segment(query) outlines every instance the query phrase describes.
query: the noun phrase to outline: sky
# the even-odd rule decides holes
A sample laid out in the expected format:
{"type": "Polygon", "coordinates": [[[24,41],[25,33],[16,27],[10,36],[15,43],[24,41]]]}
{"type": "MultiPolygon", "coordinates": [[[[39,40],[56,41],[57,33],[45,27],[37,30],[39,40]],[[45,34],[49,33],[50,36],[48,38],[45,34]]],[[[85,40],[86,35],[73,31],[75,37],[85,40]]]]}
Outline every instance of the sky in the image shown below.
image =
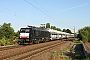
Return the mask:
{"type": "Polygon", "coordinates": [[[7,23],[11,23],[11,24],[15,31],[19,30],[22,27],[26,27],[28,25],[36,26],[40,26],[42,24],[50,23],[51,26],[56,26],[57,28],[64,29],[69,29],[73,31],[74,27],[75,27],[76,32],[77,30],[82,28],[86,26],[90,26],[90,0],[0,0],[0,25],[1,25],[6,22],[7,23]]]}

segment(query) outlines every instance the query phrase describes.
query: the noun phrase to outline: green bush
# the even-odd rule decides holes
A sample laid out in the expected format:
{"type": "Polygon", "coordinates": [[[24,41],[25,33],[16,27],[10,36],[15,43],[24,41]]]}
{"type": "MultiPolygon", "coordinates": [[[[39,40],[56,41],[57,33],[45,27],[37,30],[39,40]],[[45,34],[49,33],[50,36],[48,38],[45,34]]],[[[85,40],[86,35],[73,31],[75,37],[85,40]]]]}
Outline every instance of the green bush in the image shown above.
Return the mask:
{"type": "Polygon", "coordinates": [[[1,42],[1,46],[5,46],[6,45],[6,41],[5,38],[2,38],[0,41],[1,42]]]}
{"type": "Polygon", "coordinates": [[[2,38],[0,41],[0,45],[3,46],[16,44],[18,43],[17,39],[13,40],[9,39],[5,40],[5,38],[2,38]]]}
{"type": "Polygon", "coordinates": [[[17,40],[13,40],[12,42],[13,44],[17,44],[19,42],[17,40]]]}
{"type": "Polygon", "coordinates": [[[11,40],[6,40],[6,45],[12,45],[11,40]]]}
{"type": "Polygon", "coordinates": [[[84,42],[85,44],[86,41],[90,41],[90,26],[87,26],[79,30],[78,38],[84,42]]]}

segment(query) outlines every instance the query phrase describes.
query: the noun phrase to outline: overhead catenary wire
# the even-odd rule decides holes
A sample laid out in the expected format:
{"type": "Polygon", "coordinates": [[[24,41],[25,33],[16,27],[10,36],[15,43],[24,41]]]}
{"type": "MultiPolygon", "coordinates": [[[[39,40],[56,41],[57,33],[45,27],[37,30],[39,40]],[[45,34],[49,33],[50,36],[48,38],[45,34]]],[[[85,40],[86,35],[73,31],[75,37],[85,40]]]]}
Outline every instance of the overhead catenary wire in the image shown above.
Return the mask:
{"type": "MultiPolygon", "coordinates": [[[[46,11],[46,13],[48,13],[50,15],[56,20],[56,18],[49,12],[43,7],[35,0],[32,0],[39,5],[42,9],[46,11]]],[[[57,18],[57,20],[58,20],[58,19],[57,18]]]]}
{"type": "MultiPolygon", "coordinates": [[[[8,12],[1,10],[0,11],[7,14],[15,16],[23,19],[29,20],[31,20],[27,18],[19,14],[17,14],[17,13],[10,10],[6,8],[0,6],[0,8],[4,9],[5,10],[10,11],[8,12]]],[[[32,21],[36,22],[37,21],[33,20],[32,21]]]]}
{"type": "Polygon", "coordinates": [[[37,2],[38,1],[32,0],[36,3],[44,10],[48,13],[48,11],[37,2]]]}
{"type": "Polygon", "coordinates": [[[8,11],[12,12],[14,14],[18,14],[14,12],[1,6],[0,7],[1,8],[8,11]]]}
{"type": "Polygon", "coordinates": [[[0,11],[10,15],[18,16],[17,15],[10,13],[0,10],[0,11]]]}
{"type": "Polygon", "coordinates": [[[46,15],[47,15],[47,14],[35,6],[29,2],[30,1],[25,0],[27,3],[31,5],[38,10],[46,15]]]}
{"type": "MultiPolygon", "coordinates": [[[[53,20],[58,22],[59,24],[59,21],[53,18],[49,15],[37,7],[31,3],[29,1],[25,0],[26,2],[38,10],[47,16],[53,20]]],[[[49,11],[47,11],[42,7],[47,13],[49,11]]],[[[36,1],[35,2],[40,6],[36,1]]],[[[49,12],[49,14],[50,14],[50,13],[49,12]]]]}
{"type": "Polygon", "coordinates": [[[59,11],[58,13],[69,10],[77,8],[90,4],[90,3],[85,3],[87,4],[84,4],[73,7],[66,9],[59,11]]]}

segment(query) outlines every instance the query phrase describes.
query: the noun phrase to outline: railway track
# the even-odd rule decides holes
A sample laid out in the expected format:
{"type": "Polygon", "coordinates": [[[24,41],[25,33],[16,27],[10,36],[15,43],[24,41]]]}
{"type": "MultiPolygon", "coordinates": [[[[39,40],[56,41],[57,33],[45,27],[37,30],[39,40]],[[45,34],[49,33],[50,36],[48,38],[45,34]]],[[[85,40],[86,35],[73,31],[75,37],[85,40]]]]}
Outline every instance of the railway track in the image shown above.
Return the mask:
{"type": "Polygon", "coordinates": [[[0,47],[0,51],[12,49],[23,47],[23,45],[12,45],[14,46],[10,46],[0,47]]]}
{"type": "Polygon", "coordinates": [[[7,51],[0,52],[2,54],[0,55],[0,59],[4,59],[4,60],[15,60],[16,59],[20,60],[20,59],[29,59],[32,58],[34,55],[44,51],[52,49],[55,47],[63,43],[65,43],[64,41],[61,42],[61,41],[57,41],[57,42],[56,41],[53,41],[54,43],[51,42],[47,42],[48,44],[43,43],[43,45],[42,44],[35,44],[38,45],[38,46],[34,47],[35,45],[26,46],[21,48],[12,49],[11,51],[9,50],[7,51]],[[3,54],[3,52],[7,52],[3,54]],[[9,53],[8,55],[7,53],[9,53]],[[38,47],[38,46],[40,46],[38,47]],[[24,49],[22,50],[22,49],[24,49]],[[33,47],[33,48],[32,48],[33,47]]]}

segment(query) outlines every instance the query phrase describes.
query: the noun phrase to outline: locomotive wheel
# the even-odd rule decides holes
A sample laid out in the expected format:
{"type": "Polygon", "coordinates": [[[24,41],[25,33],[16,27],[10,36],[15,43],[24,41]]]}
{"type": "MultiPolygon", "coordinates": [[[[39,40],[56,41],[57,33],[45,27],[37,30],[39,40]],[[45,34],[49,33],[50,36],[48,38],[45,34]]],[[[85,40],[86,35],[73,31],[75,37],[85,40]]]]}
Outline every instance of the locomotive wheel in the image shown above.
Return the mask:
{"type": "Polygon", "coordinates": [[[43,42],[46,42],[46,38],[45,41],[43,42]]]}
{"type": "Polygon", "coordinates": [[[39,40],[37,40],[37,44],[39,44],[39,40]]]}
{"type": "Polygon", "coordinates": [[[39,40],[36,40],[35,43],[38,44],[39,44],[39,40]]]}
{"type": "Polygon", "coordinates": [[[31,41],[30,44],[33,44],[33,41],[31,41]]]}
{"type": "Polygon", "coordinates": [[[34,43],[37,44],[38,44],[38,40],[35,40],[34,43]]]}

